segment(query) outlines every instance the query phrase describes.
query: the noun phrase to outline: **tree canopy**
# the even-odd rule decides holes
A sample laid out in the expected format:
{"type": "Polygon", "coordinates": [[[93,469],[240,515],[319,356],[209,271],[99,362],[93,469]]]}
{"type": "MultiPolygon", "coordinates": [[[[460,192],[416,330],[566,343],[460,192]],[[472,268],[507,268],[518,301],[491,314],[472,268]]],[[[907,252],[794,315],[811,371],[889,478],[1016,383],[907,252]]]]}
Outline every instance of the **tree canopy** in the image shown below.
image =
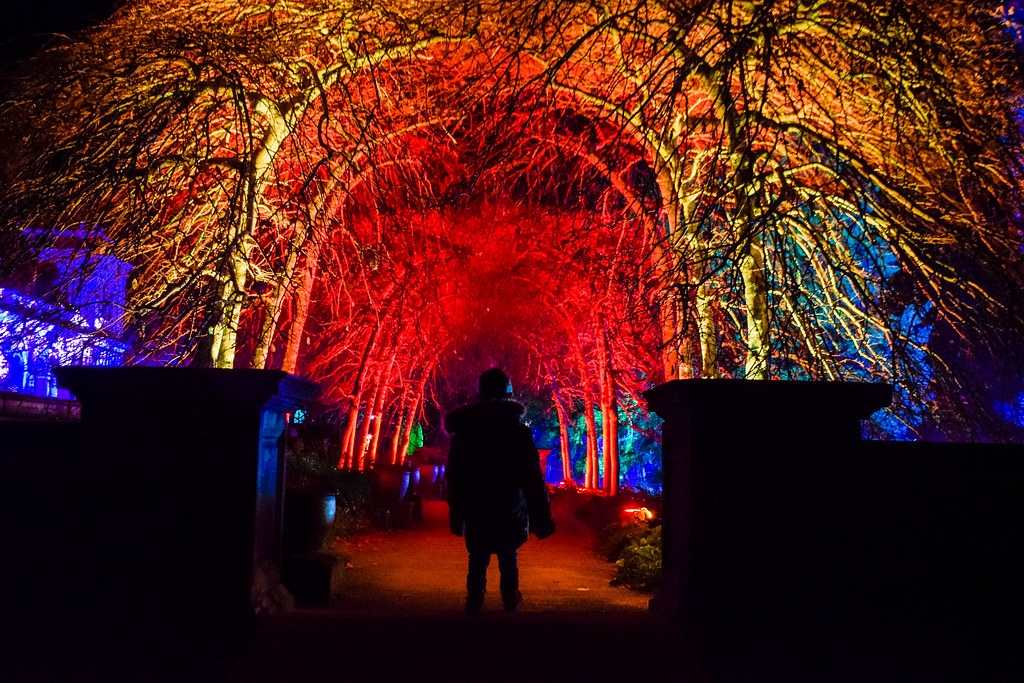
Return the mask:
{"type": "Polygon", "coordinates": [[[425,401],[491,362],[515,365],[528,388],[572,414],[602,412],[604,461],[597,463],[597,425],[591,419],[588,457],[594,474],[614,466],[615,421],[645,388],[669,378],[714,377],[892,381],[898,388],[895,406],[876,423],[880,435],[1012,438],[1020,435],[1004,411],[1021,395],[1022,285],[1020,54],[997,9],[962,1],[861,2],[688,0],[421,2],[143,0],[128,3],[95,29],[53,41],[10,80],[0,128],[6,147],[0,215],[5,279],[62,233],[87,230],[84,250],[116,256],[132,266],[125,314],[137,361],[282,368],[324,381],[327,399],[350,424],[348,458],[386,422],[398,445],[425,401]]]}

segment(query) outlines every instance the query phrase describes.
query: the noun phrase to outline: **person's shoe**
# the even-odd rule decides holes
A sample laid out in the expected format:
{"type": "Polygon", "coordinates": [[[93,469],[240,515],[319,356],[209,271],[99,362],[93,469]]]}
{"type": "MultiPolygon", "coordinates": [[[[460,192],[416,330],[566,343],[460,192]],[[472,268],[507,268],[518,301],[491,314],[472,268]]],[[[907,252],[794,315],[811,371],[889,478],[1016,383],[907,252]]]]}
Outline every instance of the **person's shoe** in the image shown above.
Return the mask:
{"type": "Polygon", "coordinates": [[[484,594],[472,594],[467,596],[465,607],[466,614],[469,616],[478,616],[481,614],[484,601],[484,594]]]}
{"type": "Polygon", "coordinates": [[[507,612],[512,612],[516,610],[518,606],[522,601],[522,594],[518,589],[513,592],[505,593],[502,594],[502,599],[504,610],[507,612]]]}

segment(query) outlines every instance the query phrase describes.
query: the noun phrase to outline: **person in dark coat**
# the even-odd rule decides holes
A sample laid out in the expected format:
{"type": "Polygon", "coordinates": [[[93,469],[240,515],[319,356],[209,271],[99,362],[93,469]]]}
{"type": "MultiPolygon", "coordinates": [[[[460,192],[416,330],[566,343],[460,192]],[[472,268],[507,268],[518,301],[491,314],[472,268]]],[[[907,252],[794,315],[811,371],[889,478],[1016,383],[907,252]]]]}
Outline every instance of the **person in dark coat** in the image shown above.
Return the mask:
{"type": "Polygon", "coordinates": [[[446,472],[450,527],[452,534],[465,537],[469,557],[466,610],[469,615],[478,615],[482,609],[486,585],[486,572],[492,554],[497,554],[502,602],[506,611],[514,611],[522,598],[519,588],[517,553],[531,531],[542,540],[555,532],[549,501],[537,450],[530,429],[519,422],[526,408],[511,399],[512,389],[508,376],[497,367],[483,372],[479,380],[479,402],[462,406],[445,415],[445,429],[452,436],[446,472]]]}

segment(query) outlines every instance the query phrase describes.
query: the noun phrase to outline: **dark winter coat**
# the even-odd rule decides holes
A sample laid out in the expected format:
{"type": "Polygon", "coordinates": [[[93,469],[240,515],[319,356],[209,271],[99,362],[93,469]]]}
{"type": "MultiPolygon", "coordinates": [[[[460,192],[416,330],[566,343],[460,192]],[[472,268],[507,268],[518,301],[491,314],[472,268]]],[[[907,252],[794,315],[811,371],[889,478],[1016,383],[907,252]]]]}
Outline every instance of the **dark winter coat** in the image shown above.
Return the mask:
{"type": "Polygon", "coordinates": [[[451,532],[460,535],[465,533],[467,548],[472,552],[494,552],[516,548],[523,544],[531,530],[541,539],[554,532],[546,486],[530,429],[519,421],[524,411],[523,405],[510,400],[496,400],[465,405],[448,413],[445,418],[445,428],[452,437],[446,473],[451,532]]]}

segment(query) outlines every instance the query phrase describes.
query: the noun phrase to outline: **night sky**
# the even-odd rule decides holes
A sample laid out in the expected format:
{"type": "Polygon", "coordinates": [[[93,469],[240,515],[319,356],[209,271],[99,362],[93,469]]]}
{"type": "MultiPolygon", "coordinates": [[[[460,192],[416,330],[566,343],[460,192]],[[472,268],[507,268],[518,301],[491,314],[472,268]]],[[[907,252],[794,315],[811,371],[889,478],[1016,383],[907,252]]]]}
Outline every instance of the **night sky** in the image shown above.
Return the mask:
{"type": "Polygon", "coordinates": [[[54,33],[77,30],[88,26],[108,16],[121,2],[117,0],[0,0],[1,11],[0,16],[0,63],[27,56],[37,49],[54,33]]]}

